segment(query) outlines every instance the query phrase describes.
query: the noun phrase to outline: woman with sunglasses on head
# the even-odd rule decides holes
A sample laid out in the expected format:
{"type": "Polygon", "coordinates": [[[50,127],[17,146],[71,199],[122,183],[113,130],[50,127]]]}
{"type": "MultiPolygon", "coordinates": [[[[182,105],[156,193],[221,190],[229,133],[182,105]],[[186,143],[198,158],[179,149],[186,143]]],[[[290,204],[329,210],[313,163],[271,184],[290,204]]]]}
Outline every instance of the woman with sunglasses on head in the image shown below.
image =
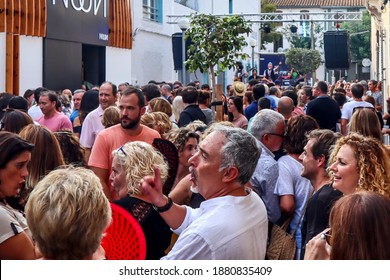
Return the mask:
{"type": "Polygon", "coordinates": [[[330,224],[331,228],[324,231],[316,236],[307,244],[306,249],[305,260],[390,260],[390,242],[389,238],[390,234],[390,198],[375,193],[366,191],[360,191],[353,194],[347,195],[337,201],[331,211],[330,216],[330,224]]]}
{"type": "Polygon", "coordinates": [[[154,175],[154,168],[159,168],[163,184],[168,177],[168,166],[161,153],[155,150],[153,146],[147,143],[138,141],[128,142],[117,150],[113,151],[113,156],[112,171],[110,177],[111,184],[120,199],[113,202],[122,207],[135,217],[140,224],[144,232],[147,246],[146,259],[159,259],[165,255],[164,251],[170,246],[172,232],[169,227],[161,217],[159,213],[152,208],[152,204],[145,197],[140,185],[142,178],[149,175],[154,175]]]}
{"type": "Polygon", "coordinates": [[[23,212],[16,210],[8,203],[7,199],[17,196],[25,183],[29,173],[27,167],[31,159],[31,152],[34,146],[13,133],[1,131],[0,134],[0,259],[4,260],[7,259],[35,259],[36,255],[30,232],[28,228],[26,219],[23,212]]]}
{"type": "Polygon", "coordinates": [[[355,132],[367,137],[372,137],[382,142],[382,134],[381,125],[377,115],[374,108],[358,108],[353,114],[351,120],[349,124],[349,132],[355,132]]]}

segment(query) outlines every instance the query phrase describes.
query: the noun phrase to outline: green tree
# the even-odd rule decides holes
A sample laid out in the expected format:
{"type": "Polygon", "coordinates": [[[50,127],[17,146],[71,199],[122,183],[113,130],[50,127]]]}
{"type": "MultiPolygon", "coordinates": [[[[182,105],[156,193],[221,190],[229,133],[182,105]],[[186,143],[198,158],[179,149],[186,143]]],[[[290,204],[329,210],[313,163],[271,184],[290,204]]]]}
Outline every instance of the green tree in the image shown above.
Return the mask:
{"type": "MultiPolygon", "coordinates": [[[[247,45],[244,33],[248,36],[252,30],[250,22],[239,16],[220,17],[211,15],[201,14],[195,14],[191,16],[189,29],[186,32],[186,38],[190,38],[192,43],[188,49],[188,58],[185,64],[188,68],[190,72],[194,72],[199,69],[202,73],[208,71],[211,76],[212,87],[215,88],[216,82],[216,74],[223,72],[234,67],[237,59],[240,58],[243,60],[249,56],[241,50],[247,45]]],[[[215,100],[215,94],[213,91],[213,100],[215,100]]]]}
{"type": "Polygon", "coordinates": [[[317,50],[302,48],[289,48],[285,54],[286,58],[286,63],[290,65],[294,68],[305,74],[305,82],[306,80],[306,74],[314,72],[317,70],[321,63],[321,53],[317,50]]]}
{"type": "Polygon", "coordinates": [[[365,58],[371,58],[371,47],[370,43],[371,39],[371,17],[368,11],[365,11],[361,22],[345,22],[341,24],[341,28],[345,29],[345,30],[349,31],[349,45],[352,59],[357,60],[361,60],[365,58]]]}

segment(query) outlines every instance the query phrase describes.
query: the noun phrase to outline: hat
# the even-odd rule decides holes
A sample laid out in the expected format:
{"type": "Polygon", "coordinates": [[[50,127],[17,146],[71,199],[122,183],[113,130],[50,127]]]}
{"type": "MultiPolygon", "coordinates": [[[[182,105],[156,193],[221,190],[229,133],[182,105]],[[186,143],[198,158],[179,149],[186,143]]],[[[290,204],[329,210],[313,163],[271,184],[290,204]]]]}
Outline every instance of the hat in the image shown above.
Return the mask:
{"type": "Polygon", "coordinates": [[[234,82],[233,87],[234,91],[236,96],[244,96],[246,89],[246,87],[244,83],[242,82],[234,82]]]}

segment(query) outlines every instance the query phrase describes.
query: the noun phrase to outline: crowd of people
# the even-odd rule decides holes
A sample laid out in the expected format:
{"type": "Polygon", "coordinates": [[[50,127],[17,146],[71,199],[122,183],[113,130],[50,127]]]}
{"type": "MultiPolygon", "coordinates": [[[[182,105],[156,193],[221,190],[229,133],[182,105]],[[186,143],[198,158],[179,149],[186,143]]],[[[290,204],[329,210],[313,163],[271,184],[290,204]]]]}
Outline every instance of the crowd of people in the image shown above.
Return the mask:
{"type": "Polygon", "coordinates": [[[178,81],[171,83],[151,81],[140,88],[125,82],[117,85],[107,81],[90,89],[53,91],[42,87],[26,91],[23,96],[2,93],[0,97],[0,259],[106,259],[101,239],[111,222],[111,203],[120,206],[133,216],[141,226],[146,240],[146,259],[265,259],[272,226],[289,222],[288,232],[293,234],[296,244],[295,259],[390,259],[390,243],[386,235],[390,221],[390,148],[383,141],[389,133],[390,112],[382,113],[384,107],[380,81],[337,82],[333,85],[318,80],[313,87],[301,84],[284,88],[272,82],[272,63],[266,81],[254,72],[247,83],[239,80],[228,86],[217,104],[222,107],[222,117],[211,106],[212,90],[208,84],[201,84],[197,81],[184,85],[178,81]]]}

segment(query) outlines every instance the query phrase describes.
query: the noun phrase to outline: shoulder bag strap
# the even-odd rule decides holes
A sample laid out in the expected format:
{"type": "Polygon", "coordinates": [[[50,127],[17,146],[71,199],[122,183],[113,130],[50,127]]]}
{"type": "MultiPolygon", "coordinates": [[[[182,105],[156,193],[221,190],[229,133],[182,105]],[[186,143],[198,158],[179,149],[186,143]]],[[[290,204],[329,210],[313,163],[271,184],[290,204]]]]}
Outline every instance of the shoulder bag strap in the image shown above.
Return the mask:
{"type": "Polygon", "coordinates": [[[313,190],[306,201],[304,208],[302,211],[302,212],[299,218],[298,222],[295,227],[295,228],[291,234],[294,235],[295,235],[296,232],[303,216],[304,216],[308,203],[308,202],[310,199],[313,193],[313,190]]]}

